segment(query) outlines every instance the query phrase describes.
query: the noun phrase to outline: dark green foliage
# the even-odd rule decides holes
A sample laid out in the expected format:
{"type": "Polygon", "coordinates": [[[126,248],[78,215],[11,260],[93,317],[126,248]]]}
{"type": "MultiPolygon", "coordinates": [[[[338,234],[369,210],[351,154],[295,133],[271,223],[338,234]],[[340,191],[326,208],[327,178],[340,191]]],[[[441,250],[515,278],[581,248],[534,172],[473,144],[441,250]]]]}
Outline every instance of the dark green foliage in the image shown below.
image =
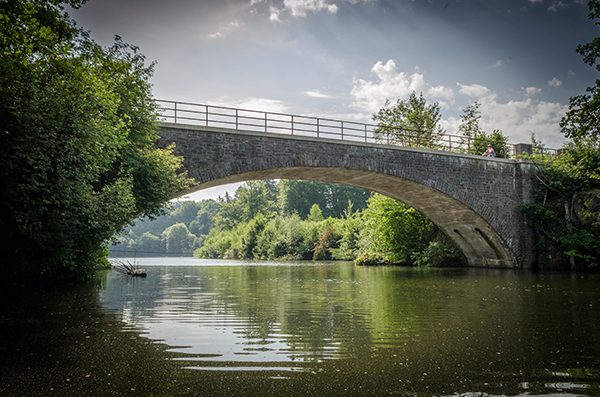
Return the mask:
{"type": "MultiPolygon", "coordinates": [[[[540,250],[540,261],[542,265],[548,264],[551,257],[559,257],[557,266],[562,266],[560,258],[568,258],[571,269],[596,268],[600,265],[600,79],[596,79],[595,85],[587,89],[587,94],[571,98],[569,110],[561,122],[562,129],[566,136],[572,140],[558,157],[541,159],[534,155],[532,159],[538,163],[540,174],[536,201],[525,208],[529,218],[533,224],[540,250]]],[[[596,37],[590,43],[577,46],[577,51],[583,56],[586,63],[600,71],[600,37],[596,37]]],[[[600,27],[600,0],[590,0],[588,4],[590,10],[589,17],[600,27]]]]}
{"type": "Polygon", "coordinates": [[[498,158],[508,158],[508,154],[507,150],[508,144],[508,137],[503,134],[501,130],[495,130],[489,135],[482,131],[477,135],[473,138],[471,149],[471,153],[481,155],[485,152],[488,144],[491,144],[498,158]]]}
{"type": "MultiPolygon", "coordinates": [[[[586,94],[575,96],[570,99],[570,104],[568,112],[561,122],[562,129],[566,136],[574,140],[582,139],[592,139],[597,143],[600,138],[600,78],[596,78],[595,84],[587,88],[586,94]]],[[[593,38],[591,42],[577,46],[577,52],[583,56],[584,62],[593,67],[600,72],[600,36],[593,38]]],[[[588,2],[589,10],[589,18],[594,21],[595,25],[600,26],[600,0],[591,0],[588,2]]]]}
{"type": "Polygon", "coordinates": [[[199,247],[203,239],[209,232],[213,224],[213,218],[221,206],[216,200],[205,200],[200,202],[188,201],[170,203],[163,211],[164,213],[156,217],[146,217],[138,219],[134,224],[126,228],[117,238],[117,244],[110,246],[112,256],[156,256],[169,254],[174,255],[191,255],[195,249],[199,247]],[[172,233],[172,227],[178,224],[180,225],[176,233],[172,233]],[[186,232],[181,232],[183,225],[186,232]]]}
{"type": "Polygon", "coordinates": [[[306,219],[310,213],[311,208],[315,203],[319,206],[325,218],[329,217],[338,218],[342,216],[350,201],[356,210],[361,210],[367,207],[367,201],[371,194],[369,191],[344,185],[326,183],[315,181],[293,180],[283,180],[278,184],[279,194],[279,205],[282,213],[287,214],[297,213],[302,219],[306,219]]]}
{"type": "Polygon", "coordinates": [[[422,93],[419,96],[413,91],[407,100],[398,99],[394,105],[388,98],[383,108],[373,115],[373,120],[377,122],[378,126],[375,131],[375,138],[385,142],[400,144],[404,146],[421,147],[430,147],[434,146],[438,139],[444,132],[439,123],[441,119],[440,107],[438,103],[428,105],[422,93]]]}
{"type": "MultiPolygon", "coordinates": [[[[291,215],[276,215],[269,218],[260,211],[248,222],[237,222],[231,229],[217,226],[212,229],[195,255],[206,258],[323,260],[336,259],[354,260],[358,257],[360,261],[381,264],[395,264],[444,265],[460,263],[461,254],[444,238],[431,223],[416,211],[392,199],[376,194],[369,199],[367,208],[363,211],[353,211],[351,202],[341,218],[324,217],[318,204],[312,204],[308,218],[303,220],[294,210],[291,215]],[[428,243],[435,237],[435,244],[428,243]]],[[[228,201],[228,208],[238,208],[241,214],[244,210],[239,205],[238,198],[228,201]]],[[[287,188],[283,180],[278,186],[281,190],[287,188]]]]}
{"type": "MultiPolygon", "coordinates": [[[[173,156],[171,149],[156,149],[155,110],[149,83],[152,70],[136,47],[127,45],[117,38],[113,46],[107,49],[100,48],[64,14],[57,1],[36,1],[14,0],[0,2],[0,148],[0,181],[3,193],[0,199],[0,233],[5,245],[2,263],[5,276],[18,282],[72,278],[81,279],[88,278],[105,253],[101,245],[135,217],[156,213],[171,196],[188,185],[189,179],[180,171],[181,159],[173,156]]],[[[71,1],[74,7],[82,2],[71,1]]]]}

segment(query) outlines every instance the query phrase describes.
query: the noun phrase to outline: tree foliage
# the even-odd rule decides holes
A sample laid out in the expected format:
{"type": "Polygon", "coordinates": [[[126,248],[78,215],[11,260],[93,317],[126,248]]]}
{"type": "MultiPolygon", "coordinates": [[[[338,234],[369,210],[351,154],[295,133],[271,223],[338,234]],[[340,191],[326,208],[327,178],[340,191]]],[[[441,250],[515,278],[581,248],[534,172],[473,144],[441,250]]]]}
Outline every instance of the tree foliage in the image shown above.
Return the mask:
{"type": "Polygon", "coordinates": [[[415,147],[431,147],[435,145],[440,137],[444,132],[439,123],[441,119],[440,105],[436,103],[429,105],[421,92],[418,97],[414,90],[406,100],[397,99],[396,103],[392,104],[390,100],[386,99],[385,105],[377,112],[373,116],[373,120],[377,122],[378,126],[375,131],[375,138],[386,142],[415,147]]]}
{"type": "MultiPolygon", "coordinates": [[[[479,124],[481,117],[480,104],[477,100],[470,105],[463,109],[463,113],[461,116],[461,121],[458,128],[459,132],[465,138],[463,144],[470,149],[474,139],[483,133],[483,131],[479,124]]],[[[470,153],[476,153],[478,152],[472,151],[470,153]]]]}
{"type": "MultiPolygon", "coordinates": [[[[597,78],[594,85],[588,87],[585,94],[575,96],[570,99],[569,109],[561,122],[561,126],[565,136],[574,140],[584,140],[588,144],[597,146],[600,139],[600,78],[597,78]]],[[[590,43],[577,45],[577,51],[583,58],[584,62],[593,67],[600,73],[600,36],[594,38],[590,43]]],[[[589,10],[589,18],[594,21],[595,25],[600,26],[600,0],[591,0],[588,2],[589,10]]]]}
{"type": "Polygon", "coordinates": [[[481,155],[485,152],[488,144],[491,144],[498,158],[508,158],[508,138],[501,130],[495,129],[490,134],[486,134],[483,130],[477,135],[476,135],[472,142],[471,149],[471,153],[481,155]]]}
{"type": "MultiPolygon", "coordinates": [[[[534,155],[533,159],[538,164],[539,174],[539,182],[535,202],[526,206],[527,213],[534,226],[542,262],[549,262],[551,258],[560,258],[568,258],[572,270],[600,266],[600,88],[600,79],[596,79],[595,84],[587,89],[586,94],[571,97],[569,109],[561,122],[563,133],[572,140],[562,151],[560,155],[554,158],[539,158],[534,155]]],[[[576,51],[583,56],[585,62],[600,72],[600,37],[596,37],[590,43],[579,45],[576,51]]],[[[589,16],[600,27],[600,1],[592,0],[588,3],[590,11],[589,16]]]]}
{"type": "MultiPolygon", "coordinates": [[[[0,178],[3,194],[0,198],[0,231],[7,248],[4,253],[3,269],[9,278],[23,280],[86,278],[104,253],[101,245],[136,216],[156,213],[173,194],[188,185],[189,179],[181,170],[181,159],[173,155],[172,148],[158,149],[153,146],[157,136],[155,128],[156,110],[149,83],[153,69],[136,47],[124,43],[117,37],[112,48],[101,48],[67,16],[58,1],[42,0],[0,1],[0,155],[0,178]]],[[[70,6],[79,7],[81,1],[69,1],[70,6]]]]}

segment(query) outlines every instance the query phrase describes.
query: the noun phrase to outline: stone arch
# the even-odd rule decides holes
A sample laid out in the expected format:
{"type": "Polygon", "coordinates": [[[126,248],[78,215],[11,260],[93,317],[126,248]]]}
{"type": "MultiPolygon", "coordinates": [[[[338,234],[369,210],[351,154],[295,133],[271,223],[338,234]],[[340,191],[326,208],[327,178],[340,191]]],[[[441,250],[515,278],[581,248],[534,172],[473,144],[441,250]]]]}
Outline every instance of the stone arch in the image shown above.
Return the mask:
{"type": "Polygon", "coordinates": [[[470,266],[514,267],[515,259],[500,237],[482,217],[463,203],[431,187],[408,180],[385,174],[340,168],[310,167],[289,167],[240,173],[206,181],[195,186],[190,192],[220,185],[251,180],[280,179],[301,179],[344,184],[380,193],[398,200],[418,210],[426,216],[454,241],[464,254],[470,266]]]}

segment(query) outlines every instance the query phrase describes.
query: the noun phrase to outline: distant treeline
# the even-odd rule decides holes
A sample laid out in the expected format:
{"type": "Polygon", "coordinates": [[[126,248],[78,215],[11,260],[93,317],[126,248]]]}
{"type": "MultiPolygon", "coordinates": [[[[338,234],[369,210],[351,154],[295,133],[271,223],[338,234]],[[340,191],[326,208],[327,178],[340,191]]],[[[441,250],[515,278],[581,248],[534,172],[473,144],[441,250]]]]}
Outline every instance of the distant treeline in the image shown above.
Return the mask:
{"type": "Polygon", "coordinates": [[[141,256],[170,255],[192,255],[205,258],[314,260],[355,260],[359,263],[370,264],[458,265],[462,263],[462,255],[432,223],[415,210],[395,200],[360,189],[347,186],[310,181],[283,180],[278,183],[267,181],[248,182],[238,189],[233,198],[228,195],[218,200],[172,203],[165,214],[153,220],[147,219],[140,220],[126,230],[120,238],[120,244],[111,247],[113,255],[123,255],[124,251],[141,256]]]}

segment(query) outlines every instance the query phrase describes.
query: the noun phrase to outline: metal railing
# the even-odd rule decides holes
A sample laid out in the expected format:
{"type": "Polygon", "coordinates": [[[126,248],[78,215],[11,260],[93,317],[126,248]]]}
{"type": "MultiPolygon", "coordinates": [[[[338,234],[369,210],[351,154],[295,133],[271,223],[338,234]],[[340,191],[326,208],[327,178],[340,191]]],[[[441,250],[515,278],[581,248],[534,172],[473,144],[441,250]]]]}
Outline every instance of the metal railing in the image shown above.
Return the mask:
{"type": "MultiPolygon", "coordinates": [[[[323,138],[346,141],[370,143],[408,147],[415,147],[460,153],[471,153],[472,139],[462,135],[442,134],[428,134],[415,130],[402,129],[395,126],[388,126],[327,118],[280,113],[195,103],[164,100],[156,100],[160,120],[173,123],[233,129],[243,131],[273,133],[318,138],[323,138]]],[[[514,154],[513,145],[508,145],[505,152],[510,156],[514,154]]],[[[553,149],[544,149],[550,155],[553,149]]]]}

